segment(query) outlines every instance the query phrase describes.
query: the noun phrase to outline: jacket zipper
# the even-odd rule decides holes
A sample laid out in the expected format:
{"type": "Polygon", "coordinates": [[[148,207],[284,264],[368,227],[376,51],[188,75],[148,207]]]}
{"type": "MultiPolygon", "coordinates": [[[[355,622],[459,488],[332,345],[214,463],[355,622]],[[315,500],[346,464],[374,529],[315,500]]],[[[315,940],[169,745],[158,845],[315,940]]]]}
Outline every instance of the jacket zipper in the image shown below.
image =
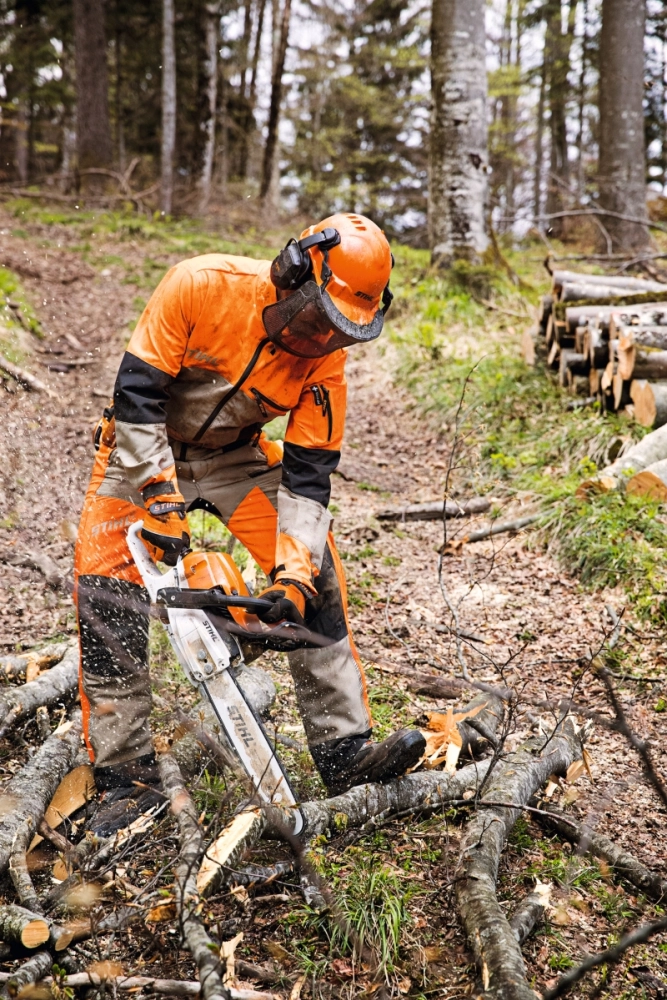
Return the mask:
{"type": "Polygon", "coordinates": [[[333,417],[329,390],[323,385],[313,385],[311,388],[316,406],[321,407],[322,411],[322,416],[327,418],[328,424],[328,433],[327,440],[331,441],[333,426],[333,417]]]}
{"type": "Polygon", "coordinates": [[[223,408],[239,390],[250,375],[255,366],[263,348],[270,342],[268,338],[264,338],[257,346],[253,355],[245,369],[237,381],[220,400],[211,413],[193,437],[193,441],[196,442],[200,440],[220,413],[223,408]]]}
{"type": "Polygon", "coordinates": [[[284,413],[288,411],[290,407],[279,403],[273,400],[259,391],[259,390],[253,387],[249,390],[254,397],[263,416],[267,417],[270,416],[265,406],[269,406],[271,409],[280,411],[284,413]]]}

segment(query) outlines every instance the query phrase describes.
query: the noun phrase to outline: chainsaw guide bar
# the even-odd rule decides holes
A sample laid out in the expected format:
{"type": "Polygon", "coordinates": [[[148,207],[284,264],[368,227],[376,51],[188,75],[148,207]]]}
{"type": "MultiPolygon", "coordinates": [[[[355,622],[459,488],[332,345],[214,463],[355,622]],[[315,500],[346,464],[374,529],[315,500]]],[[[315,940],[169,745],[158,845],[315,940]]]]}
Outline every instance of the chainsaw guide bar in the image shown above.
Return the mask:
{"type": "Polygon", "coordinates": [[[272,628],[263,625],[253,612],[271,608],[270,602],[242,594],[228,594],[219,586],[205,590],[190,589],[180,558],[176,566],[162,574],[151,558],[140,536],[142,525],[141,520],[128,529],[128,545],[152,602],[161,610],[160,616],[174,650],[187,678],[209,703],[221,728],[263,803],[277,807],[291,817],[293,834],[298,835],[304,827],[303,817],[280,761],[261,721],[247,700],[236,680],[235,673],[245,663],[237,636],[246,636],[251,642],[263,641],[267,648],[297,648],[309,645],[322,645],[319,637],[300,626],[285,621],[272,628]],[[242,625],[231,618],[231,608],[244,610],[242,625]]]}

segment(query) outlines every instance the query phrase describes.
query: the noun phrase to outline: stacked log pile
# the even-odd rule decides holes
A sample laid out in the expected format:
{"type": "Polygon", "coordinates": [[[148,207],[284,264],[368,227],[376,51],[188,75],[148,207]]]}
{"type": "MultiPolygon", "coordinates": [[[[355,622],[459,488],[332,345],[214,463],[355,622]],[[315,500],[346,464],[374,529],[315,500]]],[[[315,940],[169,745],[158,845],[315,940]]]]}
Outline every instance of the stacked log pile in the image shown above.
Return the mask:
{"type": "Polygon", "coordinates": [[[605,491],[623,486],[631,493],[667,501],[667,284],[635,278],[580,274],[566,271],[554,271],[551,292],[543,297],[539,310],[537,332],[524,339],[524,357],[532,365],[539,356],[558,376],[559,384],[573,395],[583,397],[582,402],[599,402],[602,412],[622,412],[653,432],[616,462],[580,487],[580,493],[593,488],[605,491]]]}
{"type": "Polygon", "coordinates": [[[575,395],[598,401],[604,411],[624,411],[643,426],[655,429],[667,423],[667,284],[630,277],[579,274],[566,271],[554,271],[551,293],[543,297],[539,311],[536,337],[525,344],[525,358],[530,361],[536,353],[544,358],[548,367],[557,372],[560,385],[575,395]]]}

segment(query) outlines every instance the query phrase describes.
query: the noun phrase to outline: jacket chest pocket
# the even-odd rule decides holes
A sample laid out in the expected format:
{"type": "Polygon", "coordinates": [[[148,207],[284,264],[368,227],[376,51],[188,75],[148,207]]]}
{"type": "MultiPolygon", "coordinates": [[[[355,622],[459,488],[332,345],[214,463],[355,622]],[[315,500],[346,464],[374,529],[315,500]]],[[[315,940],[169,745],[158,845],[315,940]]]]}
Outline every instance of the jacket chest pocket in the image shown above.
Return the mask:
{"type": "Polygon", "coordinates": [[[249,391],[256,401],[262,415],[267,418],[285,414],[292,408],[292,405],[280,403],[263,394],[258,388],[251,387],[249,391]]]}

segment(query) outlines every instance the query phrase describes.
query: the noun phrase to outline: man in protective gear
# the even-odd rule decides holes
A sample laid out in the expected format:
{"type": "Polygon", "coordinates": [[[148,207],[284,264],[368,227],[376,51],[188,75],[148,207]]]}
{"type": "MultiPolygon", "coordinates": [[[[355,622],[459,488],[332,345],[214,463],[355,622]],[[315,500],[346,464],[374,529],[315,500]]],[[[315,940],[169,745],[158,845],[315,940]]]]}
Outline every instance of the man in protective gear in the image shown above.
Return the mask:
{"type": "Polygon", "coordinates": [[[172,564],[189,545],[188,511],[203,509],[217,515],[246,547],[272,583],[261,595],[274,603],[265,621],[296,620],[333,641],[326,647],[291,652],[289,662],[310,750],[327,788],[334,794],[364,781],[388,781],[417,764],[425,744],[418,730],[401,730],[379,744],[371,741],[372,726],[363,672],[347,622],[345,579],[330,528],[330,478],[339,461],[346,409],[345,348],[378,338],[390,300],[391,251],[383,233],[371,220],[357,214],[338,214],[308,229],[272,262],[214,253],[183,261],[168,272],[154,292],[132,336],[118,372],[113,401],[96,430],[97,454],[80,524],[76,556],[76,589],[81,649],[81,689],[85,734],[99,790],[106,794],[93,828],[106,836],[158,801],[158,777],[149,726],[151,699],[148,666],[148,598],[126,544],[128,526],[143,519],[142,537],[153,557],[172,564]],[[262,425],[289,412],[284,451],[262,433],[262,425]]]}

